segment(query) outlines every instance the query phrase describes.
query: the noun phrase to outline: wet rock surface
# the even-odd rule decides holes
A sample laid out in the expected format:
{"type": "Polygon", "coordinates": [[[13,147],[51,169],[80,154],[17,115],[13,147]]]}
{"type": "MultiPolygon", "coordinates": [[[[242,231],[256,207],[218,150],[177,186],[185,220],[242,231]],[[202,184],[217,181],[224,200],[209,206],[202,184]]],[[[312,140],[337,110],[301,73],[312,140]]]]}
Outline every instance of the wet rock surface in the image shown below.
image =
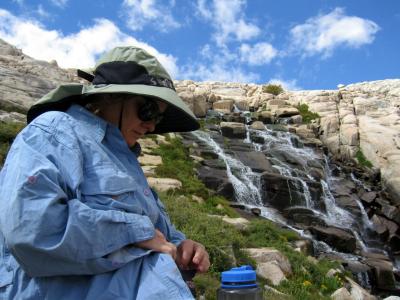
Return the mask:
{"type": "Polygon", "coordinates": [[[349,233],[349,232],[342,229],[331,226],[326,228],[319,226],[309,227],[310,232],[319,240],[321,240],[332,246],[339,251],[349,253],[354,253],[356,249],[356,240],[353,234],[349,233]]]}
{"type": "MultiPolygon", "coordinates": [[[[244,172],[250,172],[253,182],[258,182],[259,200],[262,206],[276,210],[286,219],[287,224],[303,230],[317,240],[327,245],[310,251],[317,256],[338,260],[357,278],[362,287],[379,291],[392,291],[397,283],[392,261],[394,255],[399,255],[399,209],[390,198],[389,194],[384,192],[379,180],[379,173],[366,171],[326,156],[322,148],[318,147],[311,149],[304,138],[290,133],[283,125],[249,126],[242,134],[242,138],[230,137],[218,130],[218,123],[215,123],[212,131],[208,131],[210,139],[190,134],[184,134],[185,139],[192,140],[197,146],[194,151],[200,154],[207,154],[209,158],[202,162],[198,170],[199,178],[208,186],[235,203],[243,203],[240,197],[241,192],[232,176],[236,177],[244,186],[249,185],[241,177],[244,172]],[[239,161],[243,166],[232,164],[231,159],[239,161]],[[364,242],[375,249],[366,250],[364,242]],[[211,159],[210,150],[218,155],[211,159]],[[228,173],[226,164],[231,164],[228,173]],[[389,251],[390,256],[384,250],[389,251]]],[[[254,203],[255,197],[249,189],[247,193],[254,203]]],[[[256,216],[261,214],[261,210],[257,208],[256,216]]]]}

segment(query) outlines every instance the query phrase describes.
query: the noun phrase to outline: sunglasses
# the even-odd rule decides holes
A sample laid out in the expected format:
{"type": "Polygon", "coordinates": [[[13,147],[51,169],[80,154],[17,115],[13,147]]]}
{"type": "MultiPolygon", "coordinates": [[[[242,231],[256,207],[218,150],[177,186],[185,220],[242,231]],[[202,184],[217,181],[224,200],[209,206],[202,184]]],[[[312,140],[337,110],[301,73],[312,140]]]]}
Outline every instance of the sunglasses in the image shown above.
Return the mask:
{"type": "Polygon", "coordinates": [[[159,124],[162,120],[164,116],[164,115],[159,109],[157,102],[149,98],[145,98],[145,101],[142,103],[138,103],[138,106],[137,115],[140,120],[144,122],[150,121],[154,121],[156,123],[154,124],[159,124]]]}

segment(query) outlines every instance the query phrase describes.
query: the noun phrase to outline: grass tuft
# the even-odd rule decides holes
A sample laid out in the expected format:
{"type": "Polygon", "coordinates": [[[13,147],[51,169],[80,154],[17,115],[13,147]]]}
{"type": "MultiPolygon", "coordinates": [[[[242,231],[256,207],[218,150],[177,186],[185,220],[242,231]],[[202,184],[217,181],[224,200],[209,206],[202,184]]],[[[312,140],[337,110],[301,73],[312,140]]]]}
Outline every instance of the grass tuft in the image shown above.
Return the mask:
{"type": "Polygon", "coordinates": [[[373,166],[373,164],[368,160],[367,159],[361,150],[359,149],[356,154],[356,158],[359,164],[363,167],[372,168],[373,166]]]}

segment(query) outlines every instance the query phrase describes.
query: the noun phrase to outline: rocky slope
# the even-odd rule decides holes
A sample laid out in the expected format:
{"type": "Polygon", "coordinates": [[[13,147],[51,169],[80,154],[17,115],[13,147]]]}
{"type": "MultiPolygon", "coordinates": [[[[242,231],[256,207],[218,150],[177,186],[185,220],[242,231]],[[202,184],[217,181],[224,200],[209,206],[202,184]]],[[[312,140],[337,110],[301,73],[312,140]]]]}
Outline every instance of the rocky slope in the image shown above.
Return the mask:
{"type": "MultiPolygon", "coordinates": [[[[267,110],[266,115],[273,118],[279,116],[293,116],[293,107],[300,103],[306,103],[312,111],[317,112],[321,117],[318,124],[313,124],[312,129],[317,132],[319,138],[338,159],[345,160],[353,160],[357,151],[361,149],[365,156],[381,172],[384,185],[394,200],[396,205],[400,205],[400,79],[393,79],[371,82],[359,83],[341,87],[337,90],[289,91],[277,96],[262,92],[262,85],[249,84],[214,82],[195,82],[187,80],[175,82],[178,91],[182,97],[190,106],[198,117],[204,117],[208,109],[212,108],[224,112],[232,111],[234,103],[236,108],[263,111],[267,110]]],[[[74,70],[65,70],[58,67],[56,62],[47,62],[35,60],[25,55],[18,49],[0,39],[0,120],[23,120],[28,107],[43,95],[61,83],[72,82],[79,82],[74,70]]],[[[297,134],[307,133],[303,128],[299,128],[297,134]]]]}
{"type": "Polygon", "coordinates": [[[24,115],[29,107],[38,99],[61,83],[74,82],[78,81],[77,77],[74,75],[75,71],[62,69],[58,67],[56,62],[48,62],[36,60],[22,53],[22,51],[0,39],[0,120],[7,120],[14,119],[23,121],[25,119],[24,115]]]}
{"type": "MultiPolygon", "coordinates": [[[[387,190],[392,195],[396,205],[400,204],[400,79],[385,80],[359,83],[341,87],[337,90],[288,91],[276,96],[263,92],[261,85],[232,83],[180,81],[176,83],[177,89],[182,97],[190,104],[196,115],[200,117],[205,116],[207,109],[212,108],[224,113],[232,111],[233,107],[263,112],[271,118],[296,115],[296,111],[293,106],[303,103],[307,104],[312,112],[316,112],[321,116],[319,123],[307,126],[316,132],[318,137],[335,157],[344,161],[354,161],[357,151],[361,150],[365,156],[375,167],[381,171],[383,182],[387,190]]],[[[304,128],[300,128],[298,133],[300,136],[304,128]]]]}

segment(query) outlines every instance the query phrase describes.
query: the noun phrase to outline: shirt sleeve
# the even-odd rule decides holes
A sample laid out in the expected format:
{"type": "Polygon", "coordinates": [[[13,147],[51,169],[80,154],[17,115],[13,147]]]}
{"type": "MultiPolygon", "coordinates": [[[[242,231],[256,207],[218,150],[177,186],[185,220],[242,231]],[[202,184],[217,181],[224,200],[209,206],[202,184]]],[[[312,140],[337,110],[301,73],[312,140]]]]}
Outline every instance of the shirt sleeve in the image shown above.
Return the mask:
{"type": "MultiPolygon", "coordinates": [[[[0,228],[5,238],[6,243],[15,258],[30,277],[43,276],[97,274],[117,269],[127,262],[114,261],[109,254],[130,244],[154,238],[154,226],[147,216],[116,210],[100,210],[91,208],[81,201],[77,185],[72,186],[72,182],[79,182],[82,178],[82,159],[72,135],[64,134],[61,144],[53,134],[35,126],[28,126],[16,139],[9,154],[0,176],[0,228]]],[[[149,251],[138,249],[137,256],[144,255],[149,251]]]]}

